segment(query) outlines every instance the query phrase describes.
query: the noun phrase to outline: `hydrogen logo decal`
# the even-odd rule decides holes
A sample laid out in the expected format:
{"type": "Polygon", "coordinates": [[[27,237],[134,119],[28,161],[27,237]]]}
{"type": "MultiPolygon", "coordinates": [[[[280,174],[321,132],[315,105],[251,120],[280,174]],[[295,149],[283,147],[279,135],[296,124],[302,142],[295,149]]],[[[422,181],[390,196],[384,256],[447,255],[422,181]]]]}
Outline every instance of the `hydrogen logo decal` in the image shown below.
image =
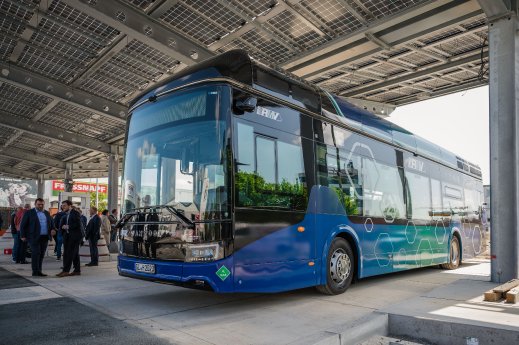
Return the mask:
{"type": "Polygon", "coordinates": [[[223,281],[224,281],[228,278],[231,273],[228,268],[224,265],[223,265],[216,271],[216,275],[223,281]]]}
{"type": "Polygon", "coordinates": [[[256,109],[256,114],[264,117],[278,122],[282,122],[282,118],[279,112],[274,111],[270,109],[265,108],[260,106],[257,106],[256,109]]]}

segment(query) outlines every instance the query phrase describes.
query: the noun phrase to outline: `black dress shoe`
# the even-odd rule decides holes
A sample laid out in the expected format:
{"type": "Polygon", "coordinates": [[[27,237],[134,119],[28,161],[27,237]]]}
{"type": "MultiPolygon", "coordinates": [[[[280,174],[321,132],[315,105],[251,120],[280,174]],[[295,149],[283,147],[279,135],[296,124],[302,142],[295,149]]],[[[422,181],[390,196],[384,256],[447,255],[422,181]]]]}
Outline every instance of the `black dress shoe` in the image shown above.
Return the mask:
{"type": "Polygon", "coordinates": [[[45,277],[49,275],[42,273],[44,272],[39,272],[39,276],[45,277]]]}
{"type": "Polygon", "coordinates": [[[32,273],[32,276],[35,276],[46,277],[47,275],[41,272],[35,272],[37,273],[32,273]]]}
{"type": "Polygon", "coordinates": [[[98,266],[98,264],[96,263],[89,263],[87,264],[84,265],[90,267],[94,266],[98,266]]]}

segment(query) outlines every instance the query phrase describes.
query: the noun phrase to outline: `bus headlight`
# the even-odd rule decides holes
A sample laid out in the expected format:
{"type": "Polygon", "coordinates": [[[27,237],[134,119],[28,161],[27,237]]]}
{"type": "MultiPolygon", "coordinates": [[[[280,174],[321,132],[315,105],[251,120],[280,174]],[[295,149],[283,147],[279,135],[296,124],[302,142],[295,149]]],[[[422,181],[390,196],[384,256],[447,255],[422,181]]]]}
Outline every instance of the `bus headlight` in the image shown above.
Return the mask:
{"type": "Polygon", "coordinates": [[[223,258],[224,251],[220,243],[207,243],[209,244],[204,244],[188,245],[187,247],[185,261],[188,262],[206,262],[218,260],[223,258]]]}

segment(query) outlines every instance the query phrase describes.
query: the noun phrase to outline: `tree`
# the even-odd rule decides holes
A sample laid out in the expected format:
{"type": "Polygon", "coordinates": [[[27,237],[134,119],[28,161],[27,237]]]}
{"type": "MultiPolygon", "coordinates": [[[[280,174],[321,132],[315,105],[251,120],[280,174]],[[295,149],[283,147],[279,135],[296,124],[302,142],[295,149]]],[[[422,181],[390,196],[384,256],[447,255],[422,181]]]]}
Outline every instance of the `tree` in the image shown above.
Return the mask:
{"type": "MultiPolygon", "coordinates": [[[[108,206],[107,193],[98,193],[98,197],[99,199],[98,203],[98,207],[97,207],[100,212],[105,209],[108,209],[108,206]]],[[[90,192],[90,206],[95,207],[96,205],[96,193],[97,192],[94,191],[90,192]]]]}

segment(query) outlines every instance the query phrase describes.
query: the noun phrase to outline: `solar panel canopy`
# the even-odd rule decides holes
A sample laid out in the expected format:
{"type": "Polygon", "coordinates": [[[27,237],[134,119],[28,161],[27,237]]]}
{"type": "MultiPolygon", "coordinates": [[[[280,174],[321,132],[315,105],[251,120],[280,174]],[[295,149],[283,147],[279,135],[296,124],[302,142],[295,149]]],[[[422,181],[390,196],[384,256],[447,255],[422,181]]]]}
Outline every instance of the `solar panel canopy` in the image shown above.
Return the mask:
{"type": "Polygon", "coordinates": [[[488,83],[488,47],[486,18],[476,0],[212,0],[0,0],[0,171],[6,175],[33,179],[40,174],[48,178],[61,178],[66,165],[72,166],[75,177],[107,176],[107,155],[118,154],[121,160],[128,101],[145,89],[187,67],[214,55],[238,48],[247,50],[254,59],[296,75],[329,91],[349,98],[358,104],[381,114],[394,107],[483,85],[488,83]]]}

